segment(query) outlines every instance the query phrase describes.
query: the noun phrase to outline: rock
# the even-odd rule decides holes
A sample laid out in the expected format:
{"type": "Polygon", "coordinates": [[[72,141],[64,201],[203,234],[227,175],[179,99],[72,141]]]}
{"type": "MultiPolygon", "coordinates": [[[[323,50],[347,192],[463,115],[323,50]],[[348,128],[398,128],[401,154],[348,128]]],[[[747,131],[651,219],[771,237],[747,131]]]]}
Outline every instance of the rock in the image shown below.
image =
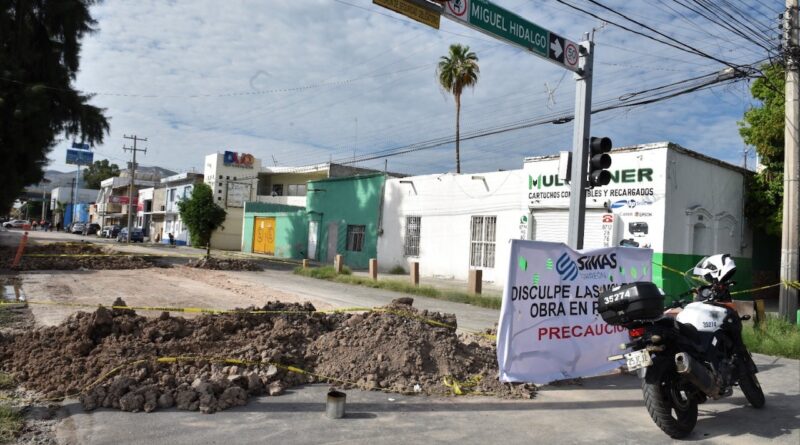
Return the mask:
{"type": "Polygon", "coordinates": [[[153,389],[144,392],[144,401],[143,408],[145,412],[151,412],[158,408],[158,393],[153,389]]]}
{"type": "Polygon", "coordinates": [[[216,397],[212,394],[205,393],[207,394],[201,394],[199,398],[199,409],[202,413],[207,414],[211,414],[217,411],[218,405],[216,397]]]}
{"type": "Polygon", "coordinates": [[[143,409],[144,401],[144,397],[140,394],[132,393],[128,393],[119,398],[119,406],[121,410],[131,412],[138,412],[143,409]]]}
{"type": "Polygon", "coordinates": [[[265,374],[267,378],[268,377],[271,377],[277,374],[278,373],[278,369],[277,367],[273,365],[269,365],[265,374]]]}
{"type": "Polygon", "coordinates": [[[218,402],[219,408],[223,410],[231,407],[247,405],[247,392],[243,389],[237,386],[233,386],[226,389],[219,398],[218,402]]]}
{"type": "Polygon", "coordinates": [[[175,398],[176,407],[181,410],[196,410],[199,404],[197,401],[198,397],[198,393],[193,390],[183,390],[178,392],[175,398]]]}
{"type": "Polygon", "coordinates": [[[254,372],[247,375],[247,388],[249,394],[258,396],[264,394],[264,386],[258,374],[254,372]]]}
{"type": "Polygon", "coordinates": [[[109,310],[102,306],[100,306],[94,312],[92,317],[91,326],[95,328],[101,326],[109,326],[113,324],[113,318],[112,314],[109,310]]]}
{"type": "Polygon", "coordinates": [[[284,388],[280,381],[276,381],[269,384],[267,391],[270,396],[277,396],[283,394],[284,390],[284,388]]]}
{"type": "Polygon", "coordinates": [[[393,299],[391,303],[394,304],[398,305],[413,306],[414,299],[411,297],[402,297],[394,299],[393,299]]]}
{"type": "Polygon", "coordinates": [[[248,389],[248,377],[241,375],[229,375],[227,378],[228,384],[230,384],[226,386],[235,385],[243,389],[248,389]]]}
{"type": "Polygon", "coordinates": [[[174,400],[172,396],[169,392],[164,392],[166,393],[161,394],[158,399],[158,407],[161,409],[166,409],[170,408],[175,404],[174,400]]]}

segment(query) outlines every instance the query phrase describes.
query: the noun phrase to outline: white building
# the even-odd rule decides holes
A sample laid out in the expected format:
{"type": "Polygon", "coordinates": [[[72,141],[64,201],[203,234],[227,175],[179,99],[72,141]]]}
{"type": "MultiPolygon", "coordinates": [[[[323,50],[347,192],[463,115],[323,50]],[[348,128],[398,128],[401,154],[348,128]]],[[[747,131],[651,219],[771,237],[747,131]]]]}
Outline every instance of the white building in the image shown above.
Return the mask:
{"type": "MultiPolygon", "coordinates": [[[[381,234],[378,244],[378,264],[385,270],[419,260],[421,274],[466,280],[471,267],[482,269],[485,282],[501,282],[507,276],[509,240],[515,238],[567,242],[570,187],[558,179],[558,156],[526,158],[522,170],[460,175],[430,175],[386,180],[381,234]]],[[[746,170],[669,143],[657,143],[617,149],[612,152],[612,184],[588,191],[584,248],[618,245],[624,240],[630,245],[653,248],[654,252],[654,276],[668,291],[683,284],[683,279],[667,272],[660,264],[682,271],[696,263],[700,256],[716,253],[728,253],[735,257],[740,270],[739,279],[750,275],[752,250],[751,237],[744,220],[743,205],[746,170]]]]}
{"type": "Polygon", "coordinates": [[[226,218],[221,227],[212,234],[211,247],[226,250],[241,250],[242,240],[243,210],[244,202],[254,200],[257,192],[258,180],[258,174],[261,169],[261,161],[249,154],[226,151],[205,156],[204,182],[212,188],[216,203],[225,209],[227,213],[226,218]]]}

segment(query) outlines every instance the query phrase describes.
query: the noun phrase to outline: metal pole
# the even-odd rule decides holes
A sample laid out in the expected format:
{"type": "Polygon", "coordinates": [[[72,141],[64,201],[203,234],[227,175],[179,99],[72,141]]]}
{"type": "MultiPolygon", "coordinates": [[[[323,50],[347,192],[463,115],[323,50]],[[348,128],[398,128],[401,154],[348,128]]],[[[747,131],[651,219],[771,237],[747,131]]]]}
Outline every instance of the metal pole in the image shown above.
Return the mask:
{"type": "Polygon", "coordinates": [[[130,244],[131,235],[132,215],[133,191],[135,179],[136,162],[137,144],[137,139],[133,138],[133,153],[132,156],[131,175],[129,179],[128,203],[127,230],[126,243],[130,244]]]}
{"type": "Polygon", "coordinates": [[[76,221],[76,216],[77,214],[76,209],[78,201],[80,174],[80,163],[78,163],[77,166],[75,184],[75,192],[73,196],[72,209],[71,208],[72,214],[72,221],[73,225],[76,221]]]}
{"type": "Polygon", "coordinates": [[[592,88],[593,46],[591,39],[580,43],[581,49],[581,72],[576,73],[576,94],[574,127],[573,150],[571,164],[570,201],[568,229],[568,245],[572,248],[577,250],[583,248],[587,178],[587,167],[591,118],[592,88]]]}
{"type": "MultiPolygon", "coordinates": [[[[784,29],[788,34],[786,42],[785,100],[785,125],[783,218],[782,225],[781,270],[780,278],[783,283],[800,279],[800,245],[800,176],[800,111],[800,66],[799,55],[800,43],[798,37],[798,0],[786,0],[786,11],[784,15],[784,29]]],[[[795,322],[798,308],[798,289],[784,285],[780,287],[779,312],[782,318],[795,322]]]]}

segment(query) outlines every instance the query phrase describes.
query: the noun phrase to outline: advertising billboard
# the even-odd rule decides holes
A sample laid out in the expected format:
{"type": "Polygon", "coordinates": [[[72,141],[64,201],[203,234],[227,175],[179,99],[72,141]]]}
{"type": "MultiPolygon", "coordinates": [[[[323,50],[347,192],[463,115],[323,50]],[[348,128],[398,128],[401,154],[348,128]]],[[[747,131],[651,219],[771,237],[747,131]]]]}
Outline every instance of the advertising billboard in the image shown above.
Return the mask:
{"type": "Polygon", "coordinates": [[[68,148],[66,156],[66,163],[74,165],[87,165],[92,164],[93,160],[93,152],[88,150],[68,148]]]}

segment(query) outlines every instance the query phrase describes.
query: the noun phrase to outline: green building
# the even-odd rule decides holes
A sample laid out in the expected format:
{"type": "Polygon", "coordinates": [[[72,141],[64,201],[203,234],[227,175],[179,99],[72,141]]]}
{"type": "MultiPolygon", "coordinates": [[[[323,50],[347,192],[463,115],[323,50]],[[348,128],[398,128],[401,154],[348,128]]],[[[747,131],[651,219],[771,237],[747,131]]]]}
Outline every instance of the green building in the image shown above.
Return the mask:
{"type": "Polygon", "coordinates": [[[347,266],[357,269],[368,268],[369,258],[377,258],[377,240],[385,177],[383,172],[349,177],[314,180],[307,183],[306,207],[254,202],[245,203],[243,230],[243,251],[268,254],[277,257],[298,259],[307,258],[330,264],[337,254],[341,254],[347,266]]]}

